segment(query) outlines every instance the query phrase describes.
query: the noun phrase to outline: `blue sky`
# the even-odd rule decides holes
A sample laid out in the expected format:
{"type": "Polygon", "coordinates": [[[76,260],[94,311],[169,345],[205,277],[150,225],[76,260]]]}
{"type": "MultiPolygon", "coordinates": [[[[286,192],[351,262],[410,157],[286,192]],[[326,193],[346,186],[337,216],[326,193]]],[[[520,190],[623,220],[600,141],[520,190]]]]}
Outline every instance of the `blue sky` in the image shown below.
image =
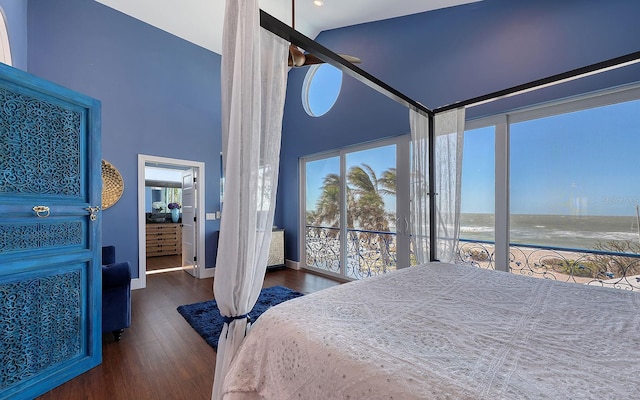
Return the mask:
{"type": "MultiPolygon", "coordinates": [[[[366,164],[372,167],[376,173],[377,177],[380,178],[385,170],[395,167],[395,146],[391,145],[346,154],[346,165],[347,171],[354,166],[362,166],[362,164],[366,164]]],[[[315,209],[316,202],[321,193],[321,189],[324,176],[332,173],[339,174],[340,166],[338,156],[330,158],[307,163],[306,177],[307,179],[306,210],[311,210],[315,209]]],[[[386,210],[395,213],[395,198],[391,196],[384,196],[386,210]]]]}
{"type": "MultiPolygon", "coordinates": [[[[517,123],[511,125],[510,190],[511,214],[586,215],[633,216],[636,212],[636,205],[640,204],[640,100],[517,123]]],[[[494,178],[495,142],[493,126],[466,132],[464,147],[462,185],[462,213],[494,213],[494,178]]],[[[307,209],[314,209],[324,177],[329,173],[339,173],[339,157],[307,164],[307,209]]],[[[379,176],[394,164],[395,146],[386,147],[353,153],[347,155],[347,168],[365,163],[371,166],[379,176]]],[[[315,97],[319,102],[315,107],[330,107],[337,92],[328,82],[337,79],[331,68],[316,74],[315,97]]],[[[396,199],[385,198],[387,210],[393,211],[396,199]]]]}
{"type": "Polygon", "coordinates": [[[308,105],[313,115],[320,116],[328,112],[335,103],[341,90],[342,78],[342,72],[338,69],[329,64],[322,64],[318,66],[309,85],[308,92],[308,105]]]}
{"type": "MultiPolygon", "coordinates": [[[[586,215],[613,215],[626,216],[635,215],[635,206],[640,202],[640,101],[624,103],[529,121],[511,125],[511,177],[510,182],[511,214],[586,215]]],[[[462,213],[493,213],[493,174],[495,153],[492,127],[466,133],[463,170],[462,213]]]]}

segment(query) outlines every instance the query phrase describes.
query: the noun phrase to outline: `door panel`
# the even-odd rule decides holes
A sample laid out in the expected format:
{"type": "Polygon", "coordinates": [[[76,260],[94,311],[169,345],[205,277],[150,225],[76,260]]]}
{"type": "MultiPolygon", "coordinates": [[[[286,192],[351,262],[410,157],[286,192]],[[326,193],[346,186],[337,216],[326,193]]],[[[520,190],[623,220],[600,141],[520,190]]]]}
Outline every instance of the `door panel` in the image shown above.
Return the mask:
{"type": "Polygon", "coordinates": [[[409,210],[409,169],[410,149],[408,136],[337,151],[337,153],[311,157],[302,162],[304,210],[304,257],[307,268],[313,269],[351,279],[358,279],[386,273],[410,265],[408,208],[409,210]]]}
{"type": "Polygon", "coordinates": [[[194,175],[193,169],[183,172],[182,179],[182,266],[184,270],[192,275],[197,277],[197,262],[195,261],[196,251],[196,240],[197,224],[196,217],[196,198],[195,193],[197,184],[194,175]]]}
{"type": "Polygon", "coordinates": [[[343,209],[342,196],[341,162],[339,155],[320,159],[307,161],[304,166],[305,187],[304,222],[305,267],[314,268],[330,274],[341,275],[343,268],[341,253],[342,229],[341,225],[343,209]]]}
{"type": "Polygon", "coordinates": [[[0,266],[0,398],[32,398],[101,363],[101,308],[100,217],[91,218],[88,209],[101,204],[100,147],[100,105],[98,101],[4,65],[0,65],[0,266]]]}
{"type": "Polygon", "coordinates": [[[345,153],[345,180],[347,187],[346,209],[347,241],[345,269],[344,273],[347,277],[356,279],[383,274],[396,269],[396,227],[397,223],[396,210],[396,143],[357,151],[345,153]]]}

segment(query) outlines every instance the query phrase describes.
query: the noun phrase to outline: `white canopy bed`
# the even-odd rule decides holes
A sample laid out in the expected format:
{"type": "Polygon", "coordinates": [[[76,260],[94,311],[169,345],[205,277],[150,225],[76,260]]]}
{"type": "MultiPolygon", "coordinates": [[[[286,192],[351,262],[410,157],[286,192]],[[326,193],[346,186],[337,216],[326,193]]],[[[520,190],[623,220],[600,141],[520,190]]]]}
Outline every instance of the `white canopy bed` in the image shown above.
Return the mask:
{"type": "Polygon", "coordinates": [[[223,144],[226,185],[218,257],[214,285],[216,301],[226,321],[219,342],[212,399],[421,398],[630,398],[640,390],[637,378],[640,336],[640,299],[636,293],[538,280],[433,261],[451,261],[458,233],[460,152],[464,121],[464,107],[640,60],[640,52],[435,110],[428,109],[257,8],[257,0],[227,0],[222,65],[223,99],[223,144]],[[265,273],[277,184],[279,146],[289,41],[409,108],[417,180],[412,188],[412,232],[414,250],[422,266],[400,270],[386,276],[347,284],[272,307],[252,328],[246,316],[258,297],[265,273]],[[606,314],[615,308],[615,317],[606,314]]]}
{"type": "Polygon", "coordinates": [[[404,269],[385,275],[330,288],[283,303],[262,314],[238,352],[225,381],[225,399],[549,399],[636,399],[640,389],[638,377],[640,354],[640,296],[633,292],[540,279],[458,265],[437,262],[404,269]]]}

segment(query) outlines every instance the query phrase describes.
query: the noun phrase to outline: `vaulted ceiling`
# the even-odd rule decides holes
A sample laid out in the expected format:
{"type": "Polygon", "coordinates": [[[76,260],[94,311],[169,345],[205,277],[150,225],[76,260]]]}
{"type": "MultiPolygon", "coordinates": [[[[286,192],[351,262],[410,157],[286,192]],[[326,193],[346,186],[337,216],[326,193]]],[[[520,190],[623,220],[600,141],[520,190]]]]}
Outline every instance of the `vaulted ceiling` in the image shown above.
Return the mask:
{"type": "MultiPolygon", "coordinates": [[[[224,16],[225,0],[135,0],[95,0],[108,6],[214,52],[221,53],[222,28],[224,16]]],[[[295,29],[314,39],[321,31],[368,22],[407,15],[479,1],[477,0],[323,0],[323,6],[315,6],[313,0],[295,0],[295,29]]],[[[259,0],[260,8],[289,25],[292,19],[291,0],[259,0]]]]}

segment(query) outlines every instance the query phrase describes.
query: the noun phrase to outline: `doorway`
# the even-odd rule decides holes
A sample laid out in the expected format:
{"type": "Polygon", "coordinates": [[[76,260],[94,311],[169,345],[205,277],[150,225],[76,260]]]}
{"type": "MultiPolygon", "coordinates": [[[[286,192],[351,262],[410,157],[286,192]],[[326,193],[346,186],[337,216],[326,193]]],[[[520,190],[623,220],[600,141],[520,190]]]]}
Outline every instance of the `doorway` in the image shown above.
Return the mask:
{"type": "Polygon", "coordinates": [[[360,279],[376,275],[380,275],[411,265],[409,229],[409,174],[410,146],[409,135],[349,147],[301,159],[301,219],[301,246],[305,268],[343,279],[360,279]]]}
{"type": "Polygon", "coordinates": [[[182,269],[197,278],[201,278],[201,272],[204,268],[205,251],[204,246],[204,191],[204,163],[195,161],[175,159],[139,154],[138,159],[138,211],[139,233],[139,278],[131,283],[133,288],[146,288],[146,274],[182,269]],[[148,237],[154,238],[149,242],[148,237]]]}

